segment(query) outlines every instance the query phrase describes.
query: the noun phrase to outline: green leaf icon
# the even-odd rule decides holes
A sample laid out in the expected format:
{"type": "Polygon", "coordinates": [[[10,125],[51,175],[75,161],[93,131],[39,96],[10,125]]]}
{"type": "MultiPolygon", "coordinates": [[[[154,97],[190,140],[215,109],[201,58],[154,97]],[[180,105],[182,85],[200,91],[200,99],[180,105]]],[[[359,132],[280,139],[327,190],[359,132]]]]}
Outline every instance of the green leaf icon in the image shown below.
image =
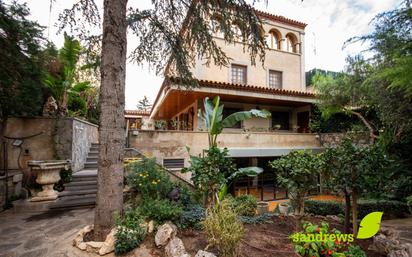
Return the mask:
{"type": "Polygon", "coordinates": [[[367,215],[361,220],[360,225],[359,231],[357,237],[359,239],[365,239],[370,238],[377,234],[380,228],[380,224],[382,219],[383,212],[372,212],[367,215]]]}

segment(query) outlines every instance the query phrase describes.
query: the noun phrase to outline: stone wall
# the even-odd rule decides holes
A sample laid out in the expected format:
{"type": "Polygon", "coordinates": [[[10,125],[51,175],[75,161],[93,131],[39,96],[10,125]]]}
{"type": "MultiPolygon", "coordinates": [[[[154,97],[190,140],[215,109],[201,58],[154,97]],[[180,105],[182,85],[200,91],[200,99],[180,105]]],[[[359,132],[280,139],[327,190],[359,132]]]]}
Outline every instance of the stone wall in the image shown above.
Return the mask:
{"type": "Polygon", "coordinates": [[[86,161],[89,150],[91,143],[95,143],[98,142],[98,126],[94,124],[76,119],[73,119],[71,129],[72,127],[72,152],[71,150],[72,170],[77,172],[83,168],[86,161]]]}
{"type": "MultiPolygon", "coordinates": [[[[59,119],[40,117],[34,118],[9,118],[4,135],[10,138],[7,141],[8,165],[10,170],[19,170],[28,171],[27,161],[33,160],[68,159],[72,160],[72,167],[73,171],[77,171],[81,169],[85,163],[90,144],[98,141],[98,126],[75,118],[63,118],[59,119]],[[13,145],[16,141],[12,138],[24,138],[20,146],[13,145]]],[[[3,158],[0,158],[0,169],[3,169],[3,158]]]]}
{"type": "Polygon", "coordinates": [[[22,173],[17,171],[10,171],[8,175],[7,180],[5,175],[0,175],[0,211],[3,210],[3,207],[5,203],[6,197],[6,184],[7,182],[8,191],[8,195],[9,199],[14,198],[20,197],[21,196],[22,188],[22,173]]]}
{"type": "Polygon", "coordinates": [[[321,133],[323,134],[319,134],[319,138],[320,142],[323,147],[334,147],[338,145],[345,137],[348,137],[352,139],[356,144],[361,145],[367,145],[371,143],[370,140],[368,133],[321,133]]]}

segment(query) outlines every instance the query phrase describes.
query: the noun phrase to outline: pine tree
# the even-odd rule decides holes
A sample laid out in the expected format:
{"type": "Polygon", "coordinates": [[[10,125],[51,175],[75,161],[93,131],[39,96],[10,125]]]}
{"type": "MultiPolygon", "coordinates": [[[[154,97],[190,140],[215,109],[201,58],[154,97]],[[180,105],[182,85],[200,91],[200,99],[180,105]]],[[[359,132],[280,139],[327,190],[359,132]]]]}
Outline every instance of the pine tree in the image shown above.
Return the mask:
{"type": "Polygon", "coordinates": [[[145,97],[144,95],[143,99],[139,100],[137,105],[137,109],[141,111],[150,111],[152,106],[152,105],[149,101],[146,95],[145,97]]]}

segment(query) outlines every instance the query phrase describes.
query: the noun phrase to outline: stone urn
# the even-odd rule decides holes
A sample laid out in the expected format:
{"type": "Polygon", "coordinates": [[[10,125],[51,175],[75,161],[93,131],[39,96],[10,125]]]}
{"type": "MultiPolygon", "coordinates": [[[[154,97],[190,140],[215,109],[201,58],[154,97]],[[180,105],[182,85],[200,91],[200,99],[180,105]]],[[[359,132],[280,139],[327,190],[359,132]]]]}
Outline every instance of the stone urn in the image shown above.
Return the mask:
{"type": "Polygon", "coordinates": [[[281,203],[279,203],[279,210],[280,214],[286,215],[289,208],[289,204],[285,202],[281,203]]]}
{"type": "Polygon", "coordinates": [[[257,203],[257,211],[258,215],[262,215],[262,214],[270,212],[269,211],[269,203],[267,202],[261,201],[257,203]]]}
{"type": "Polygon", "coordinates": [[[68,170],[70,166],[70,160],[51,160],[37,161],[33,160],[28,162],[28,166],[33,170],[37,172],[36,182],[42,186],[42,190],[36,196],[32,197],[30,201],[34,202],[43,201],[47,201],[54,200],[58,198],[58,192],[53,189],[54,184],[60,180],[60,171],[63,169],[68,170]]]}

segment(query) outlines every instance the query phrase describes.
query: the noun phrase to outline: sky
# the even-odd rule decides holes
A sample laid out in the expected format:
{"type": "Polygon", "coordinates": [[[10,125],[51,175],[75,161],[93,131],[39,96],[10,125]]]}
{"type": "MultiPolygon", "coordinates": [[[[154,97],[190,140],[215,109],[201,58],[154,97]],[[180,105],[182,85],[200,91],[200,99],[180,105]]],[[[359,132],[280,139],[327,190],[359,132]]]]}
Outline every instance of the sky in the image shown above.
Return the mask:
{"type": "MultiPolygon", "coordinates": [[[[374,16],[384,11],[395,8],[400,4],[402,0],[282,0],[269,0],[267,2],[263,0],[255,5],[257,9],[303,22],[308,24],[305,30],[305,71],[315,68],[325,69],[335,71],[341,71],[344,67],[346,57],[357,53],[367,47],[365,45],[357,44],[342,48],[345,41],[352,37],[366,34],[371,32],[373,28],[370,23],[374,16]]],[[[164,78],[158,76],[144,64],[140,65],[128,63],[126,69],[126,109],[136,109],[137,102],[145,96],[153,102],[164,78]]],[[[57,47],[61,47],[63,43],[63,34],[57,34],[56,22],[59,14],[64,8],[68,8],[79,0],[54,0],[50,13],[50,0],[21,0],[17,2],[26,2],[31,11],[31,19],[36,20],[42,25],[46,26],[45,35],[49,35],[49,40],[53,41],[57,47]]],[[[129,5],[143,9],[150,7],[150,0],[129,0],[129,5]]],[[[128,52],[132,50],[136,40],[129,33],[128,38],[128,52]]]]}

